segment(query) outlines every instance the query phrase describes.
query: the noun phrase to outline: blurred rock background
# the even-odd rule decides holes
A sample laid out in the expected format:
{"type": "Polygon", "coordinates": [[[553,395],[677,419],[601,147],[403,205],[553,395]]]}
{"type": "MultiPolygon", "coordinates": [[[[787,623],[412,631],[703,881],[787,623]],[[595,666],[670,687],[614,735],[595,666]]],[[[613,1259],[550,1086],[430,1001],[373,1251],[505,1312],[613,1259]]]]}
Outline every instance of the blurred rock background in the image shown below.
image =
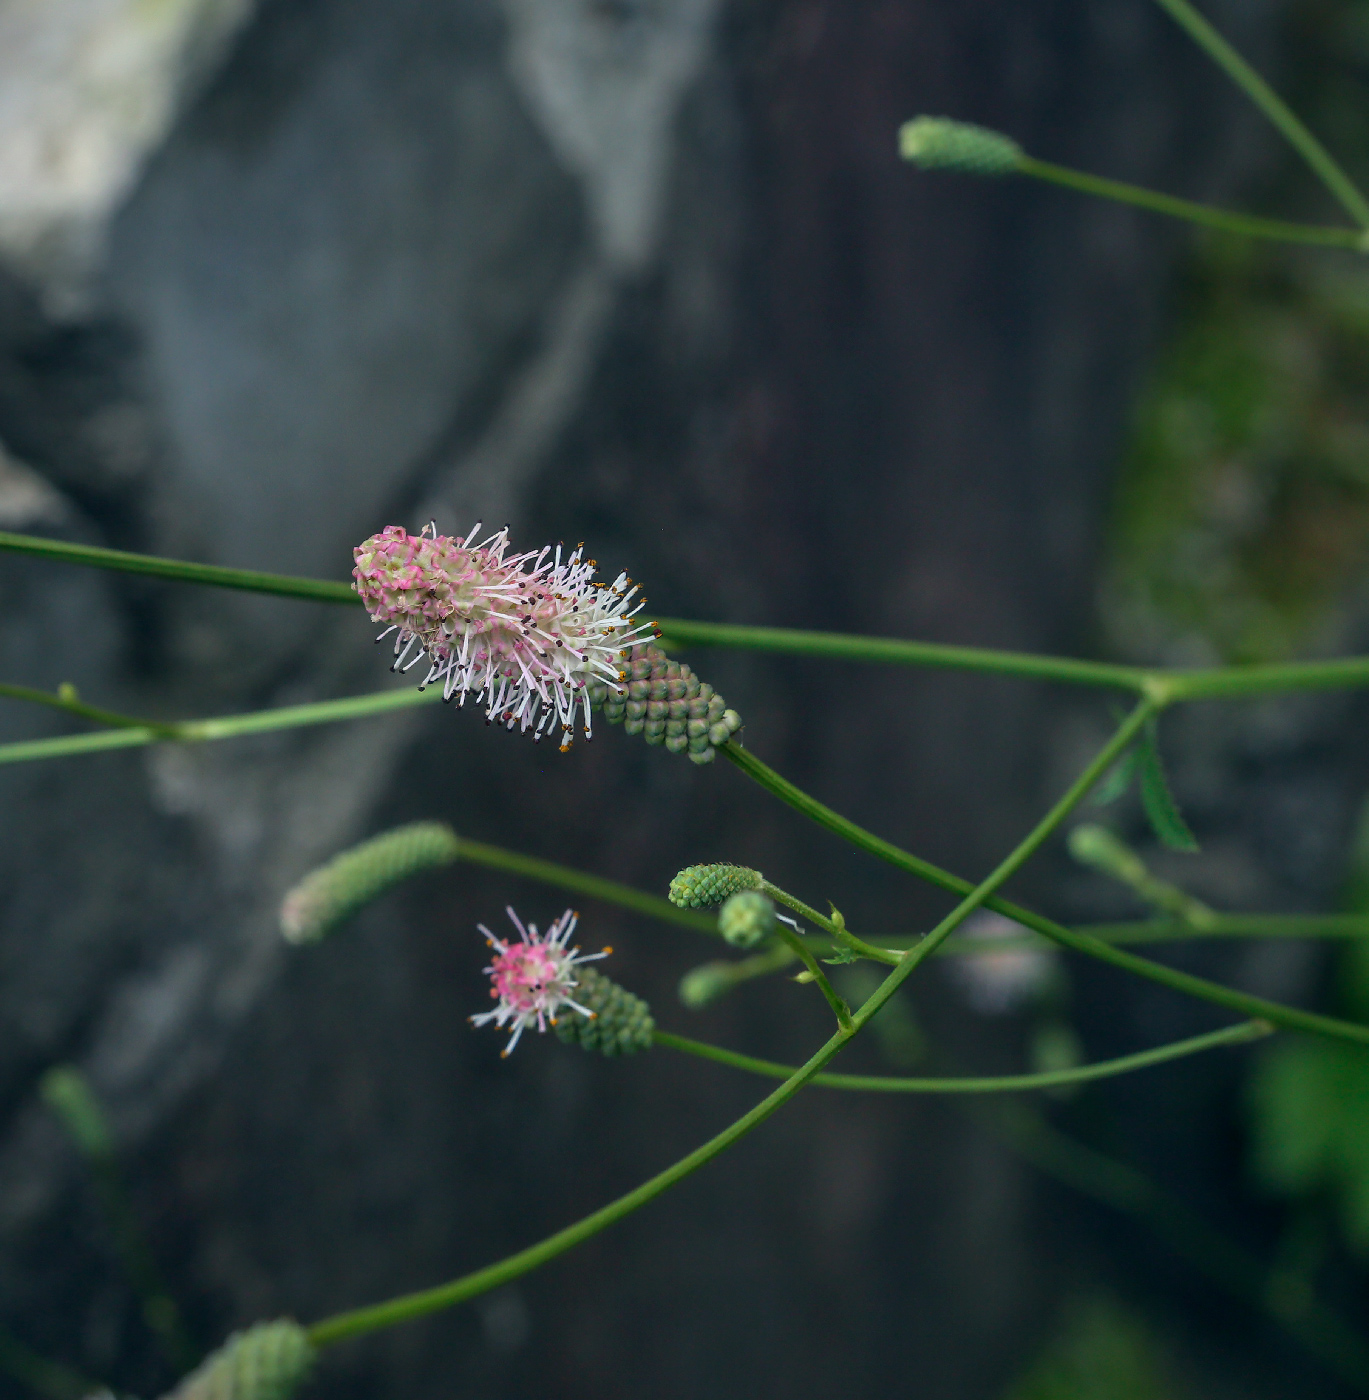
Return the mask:
{"type": "MultiPolygon", "coordinates": [[[[1173,337],[1165,312],[1191,243],[1182,230],[1050,190],[916,175],[896,159],[897,124],[923,110],[1004,128],[1041,156],[1208,200],[1290,197],[1325,218],[1254,117],[1146,0],[390,0],[0,1],[0,527],[286,572],[345,578],[352,544],[383,524],[512,522],[515,540],[586,539],[608,572],[627,567],[663,614],[882,633],[1023,649],[1191,658],[1193,629],[1172,624],[1109,505],[1147,369],[1173,337]]],[[[659,1054],[621,1065],[529,1043],[508,1063],[464,1021],[483,995],[476,921],[559,912],[555,893],[460,868],[386,900],[321,949],[287,953],[274,927],[279,895],[309,867],[363,834],[415,817],[660,890],[680,865],[720,856],[749,862],[866,929],[924,927],[944,901],[820,837],[720,765],[703,771],[612,731],[563,758],[458,715],[424,713],[189,750],[168,748],[0,771],[0,1308],[24,1344],[144,1396],[172,1381],[113,1257],[82,1166],[35,1089],[51,1064],[77,1063],[105,1105],[154,1248],[203,1345],[260,1316],[312,1317],[474,1268],[576,1217],[688,1150],[759,1097],[759,1084],[659,1054]]],[[[1003,1141],[950,1106],[811,1096],[655,1207],[514,1289],[328,1357],[320,1395],[694,1397],[906,1392],[934,1400],[1054,1384],[1100,1354],[1208,1396],[1342,1393],[1304,1352],[1106,1214],[1045,1188],[1003,1141]]],[[[1109,723],[1105,703],[1017,683],[700,652],[688,658],[746,717],[748,743],[797,782],[895,840],[971,876],[991,868],[1109,723]]],[[[388,681],[363,618],[346,610],[161,585],[0,557],[0,675],[141,714],[214,714],[377,688],[388,681]]],[[[1348,702],[1320,700],[1175,725],[1176,781],[1207,846],[1196,885],[1235,904],[1313,908],[1331,899],[1364,768],[1348,702]]],[[[1275,1228],[1238,1182],[1234,1057],[1065,1106],[1263,1247],[1275,1228]]],[[[695,1017],[673,999],[678,976],[714,949],[591,905],[585,936],[614,943],[616,972],[672,1026],[777,1058],[801,1056],[823,1031],[822,1009],[789,983],[754,987],[695,1017]]],[[[1073,1007],[1091,1057],[1209,1026],[1202,1010],[1082,969],[1073,1007]]],[[[1022,1063],[1024,1020],[974,1014],[939,972],[918,989],[916,1020],[943,1053],[988,1072],[1022,1063]]],[[[1313,995],[1317,962],[1254,952],[1186,955],[1265,994],[1313,995]]],[[[1242,50],[1277,74],[1291,51],[1273,0],[1210,9],[1242,50]]],[[[1021,882],[1024,893],[1080,918],[1109,912],[1109,892],[1056,862],[1021,882]]],[[[6,738],[60,732],[61,720],[6,704],[6,738]]],[[[1316,646],[1361,641],[1351,622],[1316,646]]]]}

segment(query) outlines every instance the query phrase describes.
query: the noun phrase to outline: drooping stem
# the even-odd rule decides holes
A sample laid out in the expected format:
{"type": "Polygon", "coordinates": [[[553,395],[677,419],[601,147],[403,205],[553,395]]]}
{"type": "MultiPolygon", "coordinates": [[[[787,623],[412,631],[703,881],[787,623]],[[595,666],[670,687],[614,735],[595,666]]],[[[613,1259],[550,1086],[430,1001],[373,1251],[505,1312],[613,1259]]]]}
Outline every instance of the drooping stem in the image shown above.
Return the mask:
{"type": "Polygon", "coordinates": [[[1157,0],[1158,4],[1174,19],[1284,136],[1350,215],[1363,228],[1369,229],[1369,203],[1321,143],[1270,86],[1187,0],[1157,0]]]}
{"type": "Polygon", "coordinates": [[[1278,242],[1368,251],[1362,230],[1316,226],[1265,218],[1216,208],[1128,183],[1102,177],[1023,155],[1017,165],[1018,173],[1089,194],[1237,235],[1278,242]]]}
{"type": "Polygon", "coordinates": [[[318,1348],[444,1310],[512,1281],[577,1246],[641,1207],[716,1157],[791,1099],[845,1044],[850,1035],[839,1031],[804,1065],[750,1111],[690,1154],[618,1199],[547,1238],[496,1263],[435,1288],[414,1292],[382,1303],[345,1312],[319,1322],[308,1329],[309,1340],[318,1348]]]}
{"type": "MultiPolygon", "coordinates": [[[[1265,1019],[1283,1027],[1369,1045],[1369,1027],[1268,1001],[1137,956],[1089,934],[1070,929],[1013,902],[994,896],[982,900],[984,905],[1062,945],[1194,997],[1223,1006],[1246,1017],[1265,1019]]],[[[903,850],[834,812],[768,767],[750,751],[729,743],[719,751],[762,787],[820,825],[854,845],[923,880],[954,893],[967,894],[975,888],[969,882],[903,850]]],[[[922,957],[931,935],[910,950],[909,959],[922,957]]],[[[860,1025],[863,1009],[855,1018],[860,1025]]],[[[890,979],[900,976],[897,968],[890,979]]]]}
{"type": "Polygon", "coordinates": [[[309,1329],[310,1341],[321,1346],[414,1319],[454,1305],[509,1282],[574,1247],[636,1210],[706,1163],[765,1120],[802,1089],[873,1016],[932,949],[970,912],[1034,853],[1126,747],[1155,708],[1155,701],[1143,698],[1112,739],[1058,803],[982,884],[971,891],[956,910],[894,969],[853,1019],[849,1029],[840,1029],[809,1060],[747,1114],[681,1160],[622,1197],[552,1236],[499,1262],[449,1283],[328,1318],[309,1329]]]}
{"type": "MultiPolygon", "coordinates": [[[[812,1076],[813,1085],[844,1090],[903,1093],[978,1094],[1030,1091],[1092,1081],[1132,1072],[1219,1047],[1243,1044],[1271,1034],[1274,1028],[1267,1022],[1256,1020],[1126,1056],[1056,1071],[989,1077],[904,1077],[823,1072],[812,1076]]],[[[794,1067],[748,1056],[657,1029],[652,1036],[662,1046],[755,1074],[784,1080],[794,1072],[794,1067]]]]}

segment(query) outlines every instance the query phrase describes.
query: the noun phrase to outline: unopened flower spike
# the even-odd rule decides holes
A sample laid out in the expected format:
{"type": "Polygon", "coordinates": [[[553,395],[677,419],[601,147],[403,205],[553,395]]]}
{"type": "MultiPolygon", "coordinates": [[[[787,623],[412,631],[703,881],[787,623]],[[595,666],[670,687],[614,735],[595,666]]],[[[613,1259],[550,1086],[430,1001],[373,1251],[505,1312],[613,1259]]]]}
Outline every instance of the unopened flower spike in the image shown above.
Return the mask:
{"type": "Polygon", "coordinates": [[[447,824],[436,822],[416,822],[396,828],[343,852],[309,874],[287,894],[281,906],[280,921],[283,937],[294,943],[314,943],[392,886],[422,871],[449,864],[460,856],[460,840],[447,824]]]}
{"type": "Polygon", "coordinates": [[[520,938],[501,941],[483,924],[477,926],[496,956],[484,971],[493,979],[489,995],[498,1002],[494,1009],[468,1018],[478,1027],[493,1021],[500,1029],[510,1025],[512,1033],[503,1055],[511,1054],[526,1027],[534,1024],[540,1033],[557,1024],[562,1009],[567,1007],[586,1019],[594,1019],[597,1009],[572,995],[590,971],[577,972],[584,964],[610,955],[611,949],[588,955],[568,946],[579,916],[568,908],[542,936],[535,924],[524,925],[512,907],[505,909],[520,938]]]}
{"type": "Polygon", "coordinates": [[[671,903],[684,908],[699,908],[722,903],[738,891],[760,889],[764,883],[761,873],[750,868],[726,864],[708,864],[688,867],[680,871],[670,882],[668,897],[671,903]]]}
{"type": "Polygon", "coordinates": [[[287,1400],[307,1376],[314,1362],[315,1350],[302,1327],[293,1321],[285,1319],[253,1325],[244,1332],[234,1334],[176,1387],[166,1400],[287,1400]]]}
{"type": "Polygon", "coordinates": [[[645,604],[634,582],[621,572],[611,585],[594,580],[596,561],[584,558],[583,544],[564,557],[562,545],[510,556],[507,526],[478,543],[479,525],[463,539],[438,535],[432,523],[417,536],[391,525],[355,549],[354,587],[385,637],[396,633],[394,669],[407,671],[427,659],[421,687],[441,682],[445,700],[473,695],[485,707],[486,721],[533,732],[534,740],[559,728],[562,752],[571,746],[577,717],[588,740],[592,737],[592,711],[603,709],[606,718],[703,764],[741,725],[740,717],[686,667],[669,661],[655,644],[656,623],[636,620],[645,604]]]}
{"type": "Polygon", "coordinates": [[[900,152],[903,158],[923,169],[943,169],[984,176],[1006,175],[1019,170],[1025,156],[1019,144],[1002,133],[976,125],[947,118],[923,115],[905,123],[899,131],[900,152]]]}

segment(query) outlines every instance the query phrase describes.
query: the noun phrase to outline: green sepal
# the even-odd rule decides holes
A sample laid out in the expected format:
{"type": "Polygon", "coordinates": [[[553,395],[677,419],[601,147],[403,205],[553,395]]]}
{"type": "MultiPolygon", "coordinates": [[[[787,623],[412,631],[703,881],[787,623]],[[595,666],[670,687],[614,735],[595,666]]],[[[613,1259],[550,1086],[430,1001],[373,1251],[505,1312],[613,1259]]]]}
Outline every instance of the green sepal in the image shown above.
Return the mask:
{"type": "Polygon", "coordinates": [[[1195,853],[1199,851],[1199,843],[1180,812],[1171,792],[1158,750],[1156,722],[1152,719],[1147,722],[1143,736],[1136,749],[1140,791],[1142,806],[1155,834],[1163,845],[1178,852],[1195,853]]]}
{"type": "Polygon", "coordinates": [[[1091,801],[1094,806],[1106,806],[1120,799],[1129,789],[1137,771],[1138,757],[1136,749],[1132,748],[1111,768],[1097,786],[1091,801]]]}

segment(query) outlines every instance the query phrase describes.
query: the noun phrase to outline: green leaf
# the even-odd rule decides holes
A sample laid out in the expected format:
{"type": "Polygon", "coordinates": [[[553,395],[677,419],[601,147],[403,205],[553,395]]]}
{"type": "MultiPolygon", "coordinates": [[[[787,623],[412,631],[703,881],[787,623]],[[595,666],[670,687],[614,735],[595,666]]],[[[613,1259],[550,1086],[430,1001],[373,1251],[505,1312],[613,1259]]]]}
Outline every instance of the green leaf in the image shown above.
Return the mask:
{"type": "Polygon", "coordinates": [[[1178,808],[1170,789],[1159,754],[1154,720],[1147,724],[1143,737],[1136,750],[1142,806],[1155,834],[1164,846],[1175,851],[1194,853],[1201,848],[1178,808]]]}
{"type": "Polygon", "coordinates": [[[1109,805],[1125,795],[1131,784],[1136,772],[1138,759],[1134,748],[1126,753],[1108,772],[1098,785],[1091,800],[1093,805],[1100,806],[1109,805]]]}
{"type": "Polygon", "coordinates": [[[843,965],[852,963],[857,960],[857,956],[850,948],[840,944],[832,949],[832,956],[820,959],[827,965],[843,965]]]}

